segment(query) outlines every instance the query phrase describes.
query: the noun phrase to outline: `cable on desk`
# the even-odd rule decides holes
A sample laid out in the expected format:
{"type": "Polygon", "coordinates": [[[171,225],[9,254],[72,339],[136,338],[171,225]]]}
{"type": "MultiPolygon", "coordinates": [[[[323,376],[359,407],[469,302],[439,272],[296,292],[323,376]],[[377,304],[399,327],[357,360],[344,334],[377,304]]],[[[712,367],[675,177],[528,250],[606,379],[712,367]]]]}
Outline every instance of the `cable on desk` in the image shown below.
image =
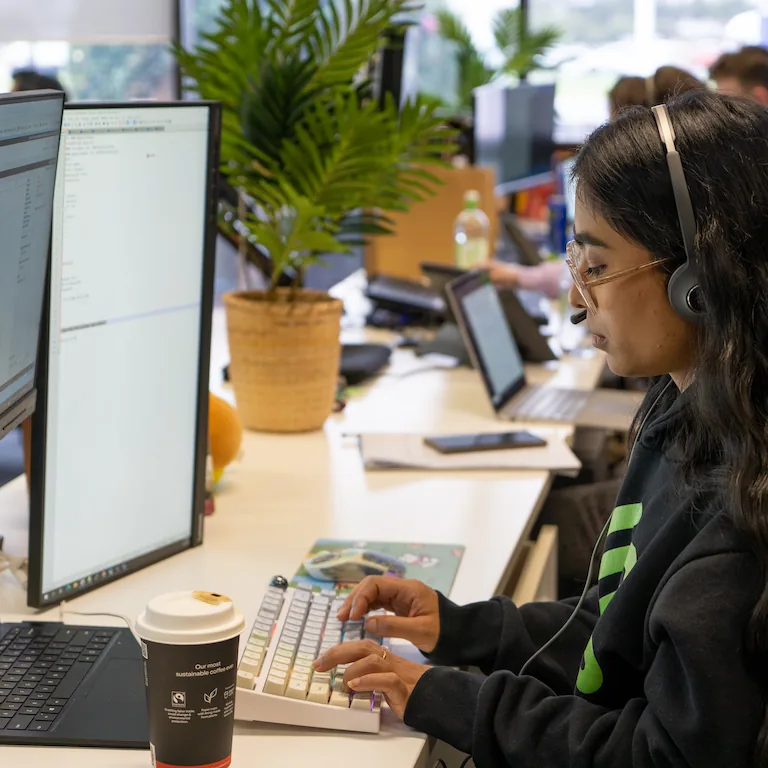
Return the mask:
{"type": "Polygon", "coordinates": [[[460,768],[466,768],[466,767],[472,759],[472,758],[473,757],[469,756],[465,758],[465,759],[461,764],[460,768]]]}
{"type": "Polygon", "coordinates": [[[69,614],[81,616],[98,617],[107,617],[119,619],[124,622],[141,648],[142,641],[135,630],[132,621],[124,615],[106,612],[81,612],[65,608],[67,601],[63,601],[58,607],[59,615],[59,620],[63,623],[65,614],[69,614]]]}
{"type": "Polygon", "coordinates": [[[28,562],[27,558],[20,558],[12,556],[4,552],[0,551],[0,572],[9,571],[11,575],[15,577],[23,589],[26,589],[28,581],[28,562]]]}
{"type": "Polygon", "coordinates": [[[433,768],[447,768],[446,764],[442,759],[438,759],[436,763],[434,764],[433,768]]]}

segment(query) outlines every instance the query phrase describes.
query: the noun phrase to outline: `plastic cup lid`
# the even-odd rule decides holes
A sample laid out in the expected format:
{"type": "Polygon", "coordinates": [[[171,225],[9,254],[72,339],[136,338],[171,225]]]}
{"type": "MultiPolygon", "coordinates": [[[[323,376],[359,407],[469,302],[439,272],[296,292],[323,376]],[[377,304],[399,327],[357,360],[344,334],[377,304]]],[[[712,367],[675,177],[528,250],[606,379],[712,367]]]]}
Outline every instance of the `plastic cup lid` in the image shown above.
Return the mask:
{"type": "Polygon", "coordinates": [[[245,628],[244,616],[235,607],[231,599],[223,595],[207,592],[187,591],[164,594],[152,599],[140,615],[136,623],[137,634],[143,639],[153,642],[174,645],[198,645],[225,641],[241,634],[245,628]]]}

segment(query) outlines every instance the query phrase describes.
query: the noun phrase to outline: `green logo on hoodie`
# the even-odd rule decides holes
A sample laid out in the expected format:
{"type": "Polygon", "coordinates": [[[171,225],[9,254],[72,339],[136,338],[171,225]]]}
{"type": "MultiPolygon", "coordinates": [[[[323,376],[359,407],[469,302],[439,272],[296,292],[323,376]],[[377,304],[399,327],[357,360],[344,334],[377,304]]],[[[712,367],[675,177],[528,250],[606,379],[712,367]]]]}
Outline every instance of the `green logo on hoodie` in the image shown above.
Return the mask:
{"type": "MultiPolygon", "coordinates": [[[[631,542],[621,545],[612,544],[610,535],[616,532],[633,530],[641,519],[642,513],[642,503],[620,506],[614,510],[609,528],[599,573],[599,580],[620,574],[622,582],[630,572],[637,562],[637,551],[631,542]]],[[[582,694],[593,694],[601,688],[603,683],[603,674],[594,653],[592,637],[590,638],[584,653],[582,665],[577,678],[576,687],[582,694]]],[[[600,616],[604,613],[617,591],[618,587],[605,594],[599,588],[599,604],[600,616]]]]}

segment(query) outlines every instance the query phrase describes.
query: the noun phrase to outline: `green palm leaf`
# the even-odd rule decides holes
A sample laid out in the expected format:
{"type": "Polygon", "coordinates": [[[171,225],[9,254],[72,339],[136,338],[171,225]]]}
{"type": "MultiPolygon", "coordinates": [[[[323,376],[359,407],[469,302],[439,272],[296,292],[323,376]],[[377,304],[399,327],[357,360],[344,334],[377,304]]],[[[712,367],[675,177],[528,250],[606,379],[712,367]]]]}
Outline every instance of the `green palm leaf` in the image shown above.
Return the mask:
{"type": "Polygon", "coordinates": [[[434,105],[420,99],[399,111],[390,99],[382,108],[364,97],[365,87],[352,82],[378,49],[387,31],[415,8],[409,0],[228,0],[215,28],[194,51],[176,50],[183,74],[195,82],[201,96],[223,102],[222,171],[250,203],[245,218],[250,240],[270,253],[274,283],[290,267],[300,275],[309,263],[318,263],[323,253],[343,252],[372,235],[391,234],[393,223],[386,213],[405,210],[432,192],[438,181],[427,169],[451,151],[453,138],[434,114],[434,105]]]}
{"type": "Polygon", "coordinates": [[[504,63],[499,71],[524,78],[533,70],[539,66],[537,60],[561,38],[561,31],[555,27],[546,27],[534,32],[527,30],[523,13],[520,7],[499,11],[494,19],[493,26],[494,41],[504,57],[504,63]]]}
{"type": "Polygon", "coordinates": [[[474,44],[470,31],[457,15],[447,10],[441,10],[437,15],[439,33],[442,37],[456,44],[459,73],[459,91],[461,106],[468,109],[473,107],[473,90],[492,81],[495,72],[486,65],[484,58],[474,44]]]}

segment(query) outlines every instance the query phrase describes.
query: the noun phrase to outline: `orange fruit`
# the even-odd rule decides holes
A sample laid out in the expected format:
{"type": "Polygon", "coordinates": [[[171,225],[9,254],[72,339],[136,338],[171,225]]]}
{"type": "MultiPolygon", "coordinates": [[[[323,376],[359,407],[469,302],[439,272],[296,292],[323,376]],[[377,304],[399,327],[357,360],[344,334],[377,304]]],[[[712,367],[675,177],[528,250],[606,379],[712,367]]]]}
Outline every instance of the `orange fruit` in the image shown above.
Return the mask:
{"type": "Polygon", "coordinates": [[[213,482],[218,482],[224,470],[239,454],[242,442],[243,429],[238,413],[229,403],[209,392],[209,446],[213,467],[213,482]]]}

